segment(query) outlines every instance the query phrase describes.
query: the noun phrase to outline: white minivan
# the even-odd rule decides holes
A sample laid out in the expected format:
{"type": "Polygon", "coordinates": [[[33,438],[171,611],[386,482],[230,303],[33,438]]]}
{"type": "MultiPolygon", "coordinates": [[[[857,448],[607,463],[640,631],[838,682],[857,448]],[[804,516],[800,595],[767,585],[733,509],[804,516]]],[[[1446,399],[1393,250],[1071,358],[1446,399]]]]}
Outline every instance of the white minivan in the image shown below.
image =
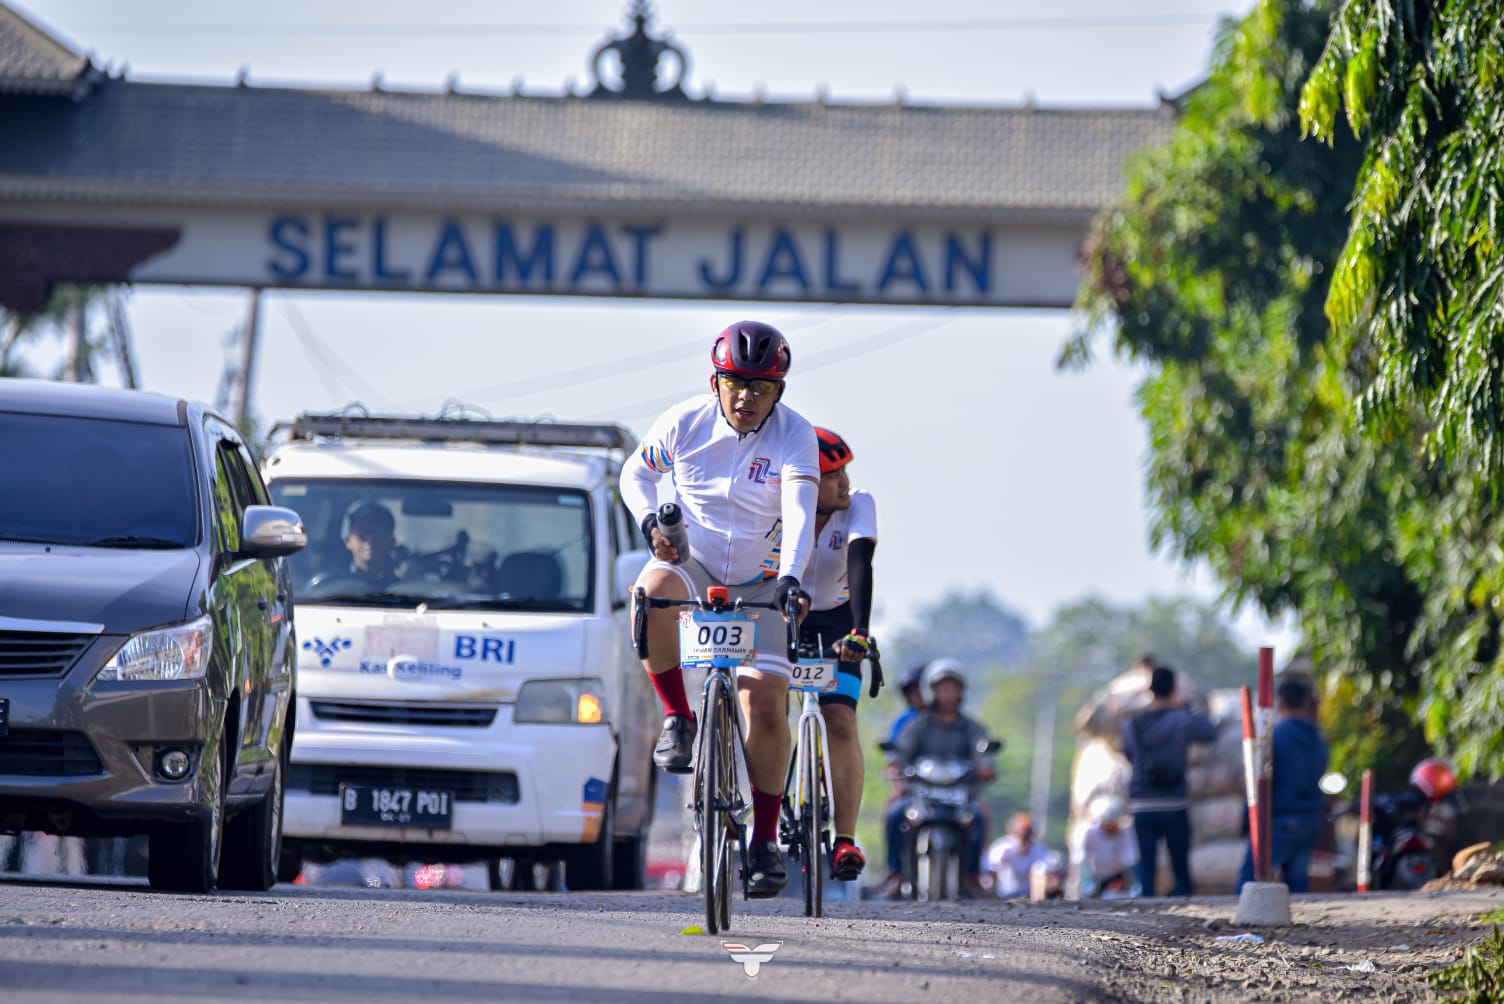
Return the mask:
{"type": "Polygon", "coordinates": [[[627,593],[648,556],[617,491],[620,462],[636,443],[623,426],[306,414],[280,427],[264,470],[272,499],[301,513],[310,545],[290,562],[299,638],[294,735],[285,801],[283,875],[291,879],[301,864],[350,857],[449,863],[485,862],[499,888],[506,858],[517,866],[562,863],[571,889],[642,888],[654,785],[651,751],[658,723],[650,686],[633,653],[627,616],[627,593]]]}

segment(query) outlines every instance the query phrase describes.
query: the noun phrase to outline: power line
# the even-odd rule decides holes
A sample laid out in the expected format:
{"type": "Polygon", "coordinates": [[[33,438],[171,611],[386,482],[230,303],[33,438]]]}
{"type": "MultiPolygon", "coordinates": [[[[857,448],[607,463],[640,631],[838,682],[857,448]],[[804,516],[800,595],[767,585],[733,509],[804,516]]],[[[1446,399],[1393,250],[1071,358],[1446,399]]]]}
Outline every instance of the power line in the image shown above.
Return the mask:
{"type": "MultiPolygon", "coordinates": [[[[941,308],[944,316],[937,318],[932,314],[913,320],[878,333],[860,342],[854,348],[845,346],[811,354],[799,366],[800,375],[831,365],[844,362],[886,349],[912,338],[938,329],[955,319],[956,307],[941,308]]],[[[622,418],[647,414],[654,414],[693,395],[689,393],[680,393],[635,405],[600,411],[593,418],[622,418]]]]}
{"type": "MultiPolygon", "coordinates": [[[[690,341],[648,352],[639,351],[610,360],[543,375],[525,378],[451,394],[451,399],[487,401],[505,397],[523,397],[613,378],[682,359],[686,353],[699,348],[708,352],[709,336],[703,336],[690,341]]],[[[799,324],[802,333],[835,320],[834,305],[829,305],[824,316],[799,324]]],[[[787,322],[777,318],[771,324],[782,329],[787,322]]],[[[418,406],[428,398],[415,400],[409,407],[418,406]]],[[[802,323],[805,317],[797,317],[802,323]]]]}
{"type": "Polygon", "coordinates": [[[279,298],[279,304],[306,352],[315,363],[315,375],[330,393],[336,396],[328,379],[337,379],[348,390],[355,392],[358,397],[369,400],[381,407],[389,407],[388,403],[380,393],[355,375],[354,370],[321,346],[306,319],[293,301],[279,298]]]}
{"type": "MultiPolygon", "coordinates": [[[[857,21],[730,22],[674,23],[671,32],[693,32],[700,35],[805,34],[879,34],[892,33],[1120,29],[1202,25],[1227,14],[1177,13],[1156,15],[1062,16],[999,18],[857,21]]],[[[599,24],[562,24],[430,23],[410,24],[376,23],[313,24],[267,23],[257,24],[229,23],[217,24],[85,22],[78,24],[77,31],[107,31],[119,34],[184,35],[232,34],[237,35],[370,36],[390,35],[443,37],[488,35],[527,36],[590,34],[599,36],[604,30],[599,24]]]]}

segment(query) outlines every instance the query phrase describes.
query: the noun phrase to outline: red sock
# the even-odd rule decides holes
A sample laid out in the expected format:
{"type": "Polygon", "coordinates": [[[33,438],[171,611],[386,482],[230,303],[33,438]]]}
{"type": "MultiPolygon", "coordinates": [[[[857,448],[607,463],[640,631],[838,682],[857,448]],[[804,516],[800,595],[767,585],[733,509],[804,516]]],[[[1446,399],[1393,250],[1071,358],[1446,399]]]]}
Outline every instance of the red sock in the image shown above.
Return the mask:
{"type": "Polygon", "coordinates": [[[689,717],[693,715],[686,693],[681,666],[677,666],[660,674],[649,674],[653,685],[664,707],[667,714],[689,717]]]}
{"type": "Polygon", "coordinates": [[[776,840],[781,801],[781,794],[771,794],[759,791],[755,786],[751,788],[753,807],[753,824],[752,839],[759,842],[776,840]]]}

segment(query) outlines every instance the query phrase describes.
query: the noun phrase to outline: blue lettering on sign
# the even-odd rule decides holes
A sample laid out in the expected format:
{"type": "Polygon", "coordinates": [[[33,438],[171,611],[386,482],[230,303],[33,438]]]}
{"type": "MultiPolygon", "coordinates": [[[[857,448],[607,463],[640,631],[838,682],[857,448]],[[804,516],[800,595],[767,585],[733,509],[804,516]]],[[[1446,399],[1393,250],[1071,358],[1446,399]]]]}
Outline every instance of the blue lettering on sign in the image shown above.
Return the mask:
{"type": "Polygon", "coordinates": [[[991,233],[984,232],[980,235],[978,256],[974,260],[968,257],[959,237],[954,234],[947,234],[945,242],[946,256],[945,277],[945,288],[949,293],[956,290],[956,271],[958,265],[969,273],[978,292],[985,293],[990,292],[990,283],[991,271],[990,267],[991,233]]]}
{"type": "Polygon", "coordinates": [[[356,272],[342,268],[342,257],[355,254],[356,248],[354,244],[342,240],[343,232],[357,228],[360,222],[356,219],[328,217],[324,221],[324,240],[325,261],[324,274],[327,279],[353,280],[359,277],[356,272]]]}
{"type": "Polygon", "coordinates": [[[458,268],[473,284],[477,278],[470,250],[467,244],[463,230],[457,222],[450,221],[445,224],[436,243],[425,278],[431,281],[443,272],[458,268]]]}
{"type": "Polygon", "coordinates": [[[909,234],[901,232],[895,238],[878,284],[879,291],[885,292],[890,284],[899,280],[906,280],[914,283],[919,291],[924,292],[928,291],[928,285],[918,253],[909,234]]]}
{"type": "Polygon", "coordinates": [[[744,239],[744,231],[740,226],[732,231],[729,248],[730,260],[728,268],[729,274],[722,279],[713,275],[710,262],[702,258],[698,266],[698,272],[703,283],[715,292],[728,292],[740,282],[742,263],[742,254],[744,239]]]}
{"type": "Polygon", "coordinates": [[[373,276],[377,281],[394,282],[409,280],[411,276],[410,270],[406,269],[397,270],[388,268],[386,257],[386,229],[387,221],[383,218],[377,218],[373,224],[373,276]]]}
{"type": "Polygon", "coordinates": [[[839,233],[832,229],[824,232],[824,282],[826,291],[833,294],[842,293],[856,293],[860,291],[858,282],[841,279],[839,275],[839,233]]]}
{"type": "Polygon", "coordinates": [[[515,660],[515,640],[487,636],[483,637],[457,635],[455,641],[454,658],[463,660],[494,661],[505,664],[512,664],[515,660]]]}
{"type": "Polygon", "coordinates": [[[533,242],[525,258],[521,253],[510,224],[498,223],[495,228],[495,252],[494,277],[498,282],[507,279],[509,269],[523,282],[530,280],[535,270],[540,271],[543,281],[552,283],[554,276],[554,228],[550,225],[541,225],[535,228],[533,242]]]}
{"type": "Polygon", "coordinates": [[[279,217],[271,222],[268,237],[273,246],[290,256],[290,260],[273,257],[268,259],[267,266],[271,272],[281,278],[288,279],[300,278],[306,274],[310,265],[310,257],[305,245],[310,233],[309,227],[304,221],[294,217],[279,217]]]}
{"type": "Polygon", "coordinates": [[[596,225],[591,225],[586,231],[570,280],[572,284],[578,284],[583,278],[592,273],[600,273],[616,284],[620,284],[621,279],[608,241],[602,229],[596,225]]]}
{"type": "Polygon", "coordinates": [[[758,286],[764,292],[770,284],[779,279],[790,279],[797,283],[801,290],[808,291],[809,285],[803,262],[793,237],[788,231],[781,228],[775,230],[758,286]]]}
{"type": "Polygon", "coordinates": [[[648,240],[662,233],[663,226],[623,226],[623,231],[633,239],[634,259],[633,271],[634,281],[640,287],[648,282],[648,240]]]}

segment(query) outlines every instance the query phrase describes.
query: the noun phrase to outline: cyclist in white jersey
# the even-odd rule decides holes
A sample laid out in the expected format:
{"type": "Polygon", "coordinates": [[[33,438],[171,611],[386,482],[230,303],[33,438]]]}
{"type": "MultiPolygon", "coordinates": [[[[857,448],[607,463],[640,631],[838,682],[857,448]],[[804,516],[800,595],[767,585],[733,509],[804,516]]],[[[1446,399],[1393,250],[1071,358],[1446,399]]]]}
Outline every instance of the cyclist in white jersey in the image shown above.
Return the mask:
{"type": "MultiPolygon", "coordinates": [[[[791,594],[801,596],[800,580],[811,553],[820,475],[816,440],[812,425],[780,402],[792,356],[786,339],[771,325],[743,320],[721,332],[712,346],[712,392],[671,407],[654,423],[637,453],[622,466],[621,495],[655,552],[636,582],[650,597],[681,598],[701,596],[710,585],[729,585],[733,599],[784,604],[791,594]],[[659,481],[669,475],[684,513],[689,555],[683,555],[655,528],[659,481]]],[[[791,673],[780,630],[768,631],[759,640],[756,667],[738,672],[738,689],[746,721],[745,748],[753,805],[749,896],[775,896],[788,880],[776,839],[780,800],[791,747],[787,716],[787,689],[791,673]]],[[[670,772],[689,772],[696,726],[679,662],[675,608],[649,608],[647,630],[648,657],[643,661],[667,714],[654,755],[654,762],[670,772]]]]}
{"type": "Polygon", "coordinates": [[[815,549],[802,583],[810,596],[811,611],[801,626],[801,638],[807,643],[818,642],[839,660],[837,690],[819,697],[829,736],[836,837],[831,850],[832,877],[850,881],[859,877],[866,863],[854,837],[864,778],[864,765],[857,728],[856,709],[862,688],[861,661],[872,649],[869,627],[872,604],[872,560],[877,541],[876,506],[870,493],[851,490],[846,467],[852,459],[852,451],[840,436],[825,428],[815,428],[820,454],[821,481],[815,527],[815,549]]]}

